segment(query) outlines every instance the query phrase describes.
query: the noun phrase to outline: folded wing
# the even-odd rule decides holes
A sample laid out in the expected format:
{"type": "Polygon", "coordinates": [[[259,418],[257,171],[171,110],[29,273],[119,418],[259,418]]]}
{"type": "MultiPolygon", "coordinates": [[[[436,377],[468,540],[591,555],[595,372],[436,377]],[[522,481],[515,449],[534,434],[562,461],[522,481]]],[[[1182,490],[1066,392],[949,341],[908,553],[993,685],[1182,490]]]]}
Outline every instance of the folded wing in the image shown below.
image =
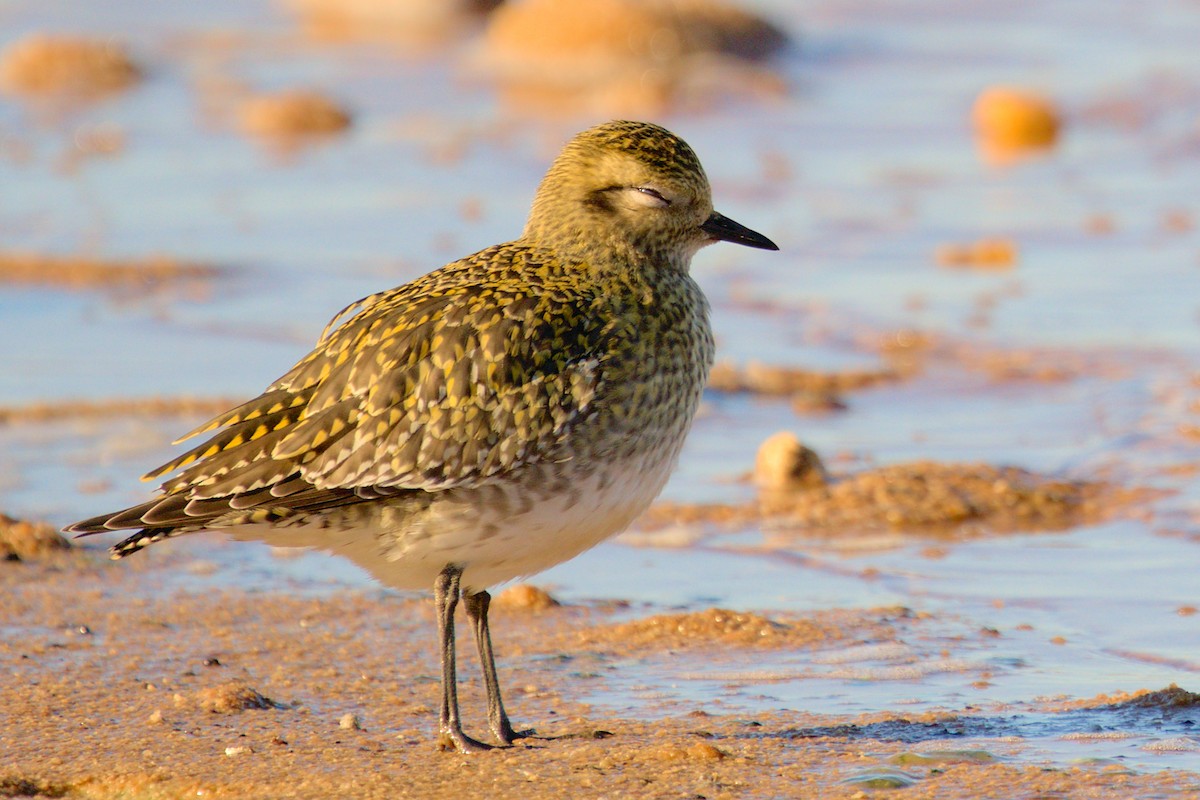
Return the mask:
{"type": "Polygon", "coordinates": [[[569,432],[590,414],[595,393],[604,390],[600,315],[580,312],[580,297],[570,295],[569,280],[553,286],[554,275],[523,270],[547,282],[532,286],[504,270],[481,271],[481,264],[496,261],[495,248],[448,266],[421,281],[366,298],[335,317],[315,349],[260,396],[205,423],[183,439],[212,432],[207,440],[145,476],[148,480],[183,469],[161,485],[161,495],[139,506],[77,523],[67,529],[81,534],[135,527],[154,528],[139,546],[164,536],[205,527],[269,521],[404,492],[437,491],[472,485],[545,458],[553,458],[569,432]]]}

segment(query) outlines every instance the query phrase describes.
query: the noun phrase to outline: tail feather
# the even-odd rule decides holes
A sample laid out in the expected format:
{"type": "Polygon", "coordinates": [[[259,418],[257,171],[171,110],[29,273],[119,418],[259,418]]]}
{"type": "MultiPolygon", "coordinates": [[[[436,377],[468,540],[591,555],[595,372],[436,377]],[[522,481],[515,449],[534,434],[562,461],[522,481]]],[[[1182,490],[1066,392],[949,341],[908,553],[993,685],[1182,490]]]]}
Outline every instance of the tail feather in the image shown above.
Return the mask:
{"type": "Polygon", "coordinates": [[[74,523],[63,528],[64,532],[85,536],[142,526],[142,517],[162,500],[161,496],[150,501],[116,512],[111,512],[74,523]]]}
{"type": "Polygon", "coordinates": [[[126,529],[140,529],[111,548],[112,559],[120,559],[158,541],[179,535],[204,530],[211,524],[219,528],[248,524],[272,523],[379,498],[404,494],[410,491],[391,487],[384,489],[320,489],[294,478],[279,485],[217,498],[196,498],[187,493],[160,495],[151,500],[123,510],[102,515],[71,524],[62,530],[80,537],[126,529]],[[278,496],[272,489],[282,490],[286,495],[278,496]]]}
{"type": "Polygon", "coordinates": [[[195,530],[196,529],[170,528],[145,528],[111,547],[109,552],[111,560],[119,560],[146,547],[158,541],[195,530]]]}

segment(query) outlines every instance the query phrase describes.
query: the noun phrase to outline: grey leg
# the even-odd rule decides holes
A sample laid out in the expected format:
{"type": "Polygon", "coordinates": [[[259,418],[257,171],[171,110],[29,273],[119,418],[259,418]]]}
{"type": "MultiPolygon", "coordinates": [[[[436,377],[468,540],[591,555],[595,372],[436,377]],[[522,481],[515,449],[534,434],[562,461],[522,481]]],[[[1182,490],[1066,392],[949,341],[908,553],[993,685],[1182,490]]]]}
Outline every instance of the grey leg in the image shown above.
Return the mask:
{"type": "Polygon", "coordinates": [[[442,693],[440,714],[439,745],[441,749],[454,749],[463,753],[479,752],[493,748],[464,734],[461,726],[457,696],[454,614],[460,593],[461,568],[454,565],[448,565],[435,580],[435,605],[439,630],[442,676],[442,693]]]}
{"type": "Polygon", "coordinates": [[[477,593],[464,596],[463,600],[466,613],[473,626],[488,697],[488,715],[490,728],[498,740],[508,746],[521,735],[513,730],[503,705],[495,664],[488,620],[488,611],[491,597],[488,592],[482,591],[477,593]]]}

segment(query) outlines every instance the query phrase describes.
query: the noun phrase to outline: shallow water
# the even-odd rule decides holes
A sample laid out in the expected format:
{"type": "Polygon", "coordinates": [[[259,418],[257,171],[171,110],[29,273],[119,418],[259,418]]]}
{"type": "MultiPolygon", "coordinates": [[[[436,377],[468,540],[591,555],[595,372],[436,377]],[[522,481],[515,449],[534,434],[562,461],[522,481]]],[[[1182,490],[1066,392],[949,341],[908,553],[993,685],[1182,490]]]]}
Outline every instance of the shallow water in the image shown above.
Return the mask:
{"type": "MultiPolygon", "coordinates": [[[[1168,468],[1195,466],[1198,440],[1179,435],[1179,426],[1200,424],[1196,333],[1200,254],[1195,187],[1200,179],[1200,10],[1193,3],[1101,4],[1068,1],[967,8],[943,1],[788,4],[755,4],[801,35],[801,48],[778,59],[791,93],[775,103],[724,101],[706,112],[663,117],[705,158],[720,210],[776,239],[779,255],[715,247],[698,256],[694,271],[712,299],[722,358],[828,369],[877,365],[871,341],[905,329],[932,332],[979,351],[1028,348],[1037,363],[1067,367],[1064,380],[999,380],[963,359],[935,359],[918,378],[848,395],[844,414],[798,417],[784,401],[711,394],[665,497],[677,501],[745,500],[755,448],[769,433],[788,428],[821,453],[860,466],[918,459],[980,461],[1169,490],[1136,517],[1067,531],[951,540],[914,535],[828,541],[766,530],[674,531],[671,537],[625,536],[537,578],[571,603],[619,597],[640,610],[720,607],[787,611],[903,605],[937,620],[892,648],[772,654],[752,663],[642,662],[592,687],[591,702],[653,715],[655,697],[679,698],[744,712],[786,707],[831,714],[979,709],[979,721],[953,744],[1032,762],[1114,758],[1138,769],[1200,769],[1197,715],[1071,718],[1045,711],[1039,700],[1198,684],[1196,560],[1200,493],[1191,475],[1168,468]],[[982,87],[1011,81],[1056,95],[1068,118],[1063,141],[1053,153],[1005,168],[982,162],[969,135],[969,105],[982,87]],[[935,267],[937,244],[1008,236],[1021,248],[1017,267],[996,273],[935,267]],[[1130,738],[1062,738],[1087,727],[1120,729],[1130,738]],[[792,177],[772,178],[766,165],[783,161],[792,177]],[[1095,217],[1111,222],[1111,233],[1089,231],[1095,217]]],[[[0,406],[83,397],[249,396],[285,370],[343,304],[517,232],[540,172],[563,138],[594,120],[530,120],[501,107],[486,86],[459,77],[469,39],[420,57],[384,47],[306,45],[282,10],[267,4],[106,3],[14,1],[0,9],[0,44],[36,27],[122,35],[156,70],[129,95],[65,114],[0,102],[0,235],[7,248],[121,257],[161,253],[225,268],[201,298],[0,287],[0,406]],[[351,134],[285,158],[231,131],[206,113],[225,81],[269,89],[299,84],[325,85],[357,111],[351,134]],[[124,132],[124,150],[64,167],[80,135],[97,128],[124,132]]],[[[142,497],[134,476],[169,457],[169,441],[194,421],[120,418],[0,428],[0,509],[62,524],[142,497]]],[[[216,565],[180,583],[319,590],[369,584],[357,569],[316,554],[280,560],[259,546],[229,547],[198,537],[196,559],[216,565]]]]}

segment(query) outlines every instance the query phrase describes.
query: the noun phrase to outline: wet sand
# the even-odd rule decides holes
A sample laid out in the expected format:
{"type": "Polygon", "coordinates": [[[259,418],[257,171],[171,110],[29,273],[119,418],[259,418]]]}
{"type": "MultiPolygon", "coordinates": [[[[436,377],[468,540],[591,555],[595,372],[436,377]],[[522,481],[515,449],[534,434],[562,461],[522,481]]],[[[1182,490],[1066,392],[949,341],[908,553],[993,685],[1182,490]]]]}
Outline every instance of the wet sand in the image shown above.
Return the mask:
{"type": "MultiPolygon", "coordinates": [[[[905,787],[904,797],[1184,797],[1200,791],[1200,778],[1189,772],[1136,773],[1119,765],[1067,766],[1008,762],[1013,717],[970,706],[938,713],[831,716],[790,709],[747,715],[662,698],[633,719],[579,702],[580,689],[667,653],[694,668],[716,657],[747,661],[767,649],[822,649],[832,642],[876,645],[915,637],[924,622],[902,608],[833,610],[814,614],[749,614],[715,609],[645,616],[620,603],[530,609],[496,604],[494,628],[510,712],[518,725],[532,725],[537,733],[510,748],[470,757],[438,751],[434,743],[438,687],[431,602],[372,589],[324,594],[173,590],[173,577],[213,568],[170,546],[148,558],[112,564],[93,546],[1,565],[7,622],[0,643],[0,665],[9,677],[0,688],[0,796],[277,798],[482,796],[797,797],[856,798],[875,789],[905,787]],[[994,747],[955,747],[956,733],[986,734],[991,724],[994,747]]],[[[1114,718],[1136,706],[1136,698],[1101,697],[1067,704],[1044,701],[1044,713],[1058,717],[1089,707],[1114,718]]],[[[472,658],[465,656],[460,692],[469,730],[479,730],[484,702],[472,658]]],[[[1172,702],[1192,707],[1195,697],[1152,698],[1145,715],[1161,714],[1172,702]]],[[[1068,720],[1058,735],[1090,735],[1096,719],[1079,716],[1075,732],[1068,720]]]]}

